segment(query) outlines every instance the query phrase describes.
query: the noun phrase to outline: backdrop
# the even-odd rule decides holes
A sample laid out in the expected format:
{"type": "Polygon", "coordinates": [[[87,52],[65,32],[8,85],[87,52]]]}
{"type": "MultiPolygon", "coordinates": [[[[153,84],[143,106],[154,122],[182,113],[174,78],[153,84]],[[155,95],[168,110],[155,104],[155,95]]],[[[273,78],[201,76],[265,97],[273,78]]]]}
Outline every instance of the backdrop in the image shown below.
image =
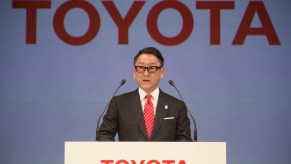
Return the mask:
{"type": "Polygon", "coordinates": [[[23,0],[13,1],[5,0],[0,2],[1,40],[0,49],[0,164],[62,164],[64,160],[64,141],[94,141],[97,118],[105,107],[122,79],[127,79],[126,84],[119,90],[118,95],[138,88],[131,72],[134,55],[141,49],[148,46],[153,46],[160,49],[165,58],[166,73],[160,85],[162,90],[178,97],[174,89],[167,83],[172,79],[179,89],[196,120],[198,128],[198,142],[227,142],[227,164],[291,164],[291,86],[291,33],[290,0],[276,0],[253,1],[244,0],[228,1],[196,1],[192,0],[178,1],[99,1],[95,0],[85,1],[41,0],[29,1],[23,0]]]}

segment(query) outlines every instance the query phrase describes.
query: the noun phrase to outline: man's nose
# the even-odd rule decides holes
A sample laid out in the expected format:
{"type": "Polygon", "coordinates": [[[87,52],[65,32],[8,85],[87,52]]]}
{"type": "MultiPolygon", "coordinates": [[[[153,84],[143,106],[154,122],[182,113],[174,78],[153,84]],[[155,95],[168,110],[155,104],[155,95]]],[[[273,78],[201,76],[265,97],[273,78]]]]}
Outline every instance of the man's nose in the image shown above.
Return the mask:
{"type": "Polygon", "coordinates": [[[145,75],[149,75],[148,69],[145,69],[144,74],[145,75]]]}

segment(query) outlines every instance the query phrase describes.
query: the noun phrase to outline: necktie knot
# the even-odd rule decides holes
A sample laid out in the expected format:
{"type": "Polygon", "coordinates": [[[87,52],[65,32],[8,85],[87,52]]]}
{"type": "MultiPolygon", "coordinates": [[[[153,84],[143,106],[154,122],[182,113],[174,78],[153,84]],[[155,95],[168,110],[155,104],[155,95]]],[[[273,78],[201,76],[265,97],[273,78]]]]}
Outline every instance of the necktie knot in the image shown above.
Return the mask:
{"type": "Polygon", "coordinates": [[[146,101],[151,101],[152,96],[149,94],[148,94],[144,97],[148,100],[146,101]]]}

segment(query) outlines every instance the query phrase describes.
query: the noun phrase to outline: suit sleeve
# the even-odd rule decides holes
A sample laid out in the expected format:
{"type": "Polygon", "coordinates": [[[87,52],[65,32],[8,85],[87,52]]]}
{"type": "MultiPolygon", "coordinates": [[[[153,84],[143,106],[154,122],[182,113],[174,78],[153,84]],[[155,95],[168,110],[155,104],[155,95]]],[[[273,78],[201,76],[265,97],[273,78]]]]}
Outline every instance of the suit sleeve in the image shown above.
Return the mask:
{"type": "Polygon", "coordinates": [[[192,141],[190,129],[190,121],[187,114],[187,109],[184,103],[183,104],[180,111],[178,119],[178,123],[176,131],[176,141],[192,141]]]}
{"type": "Polygon", "coordinates": [[[96,131],[96,140],[99,141],[115,141],[115,139],[114,139],[118,129],[117,130],[118,124],[118,112],[116,102],[116,98],[114,97],[110,102],[108,109],[104,117],[103,116],[103,121],[100,127],[99,131],[100,132],[96,131]]]}

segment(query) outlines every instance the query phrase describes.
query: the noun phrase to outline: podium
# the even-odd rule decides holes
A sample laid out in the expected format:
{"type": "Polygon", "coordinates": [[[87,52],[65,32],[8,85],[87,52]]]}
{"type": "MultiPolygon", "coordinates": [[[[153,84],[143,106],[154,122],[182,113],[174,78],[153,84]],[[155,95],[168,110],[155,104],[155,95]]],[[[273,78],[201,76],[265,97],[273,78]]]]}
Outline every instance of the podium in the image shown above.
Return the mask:
{"type": "Polygon", "coordinates": [[[65,164],[226,164],[226,142],[65,142],[65,164]]]}

